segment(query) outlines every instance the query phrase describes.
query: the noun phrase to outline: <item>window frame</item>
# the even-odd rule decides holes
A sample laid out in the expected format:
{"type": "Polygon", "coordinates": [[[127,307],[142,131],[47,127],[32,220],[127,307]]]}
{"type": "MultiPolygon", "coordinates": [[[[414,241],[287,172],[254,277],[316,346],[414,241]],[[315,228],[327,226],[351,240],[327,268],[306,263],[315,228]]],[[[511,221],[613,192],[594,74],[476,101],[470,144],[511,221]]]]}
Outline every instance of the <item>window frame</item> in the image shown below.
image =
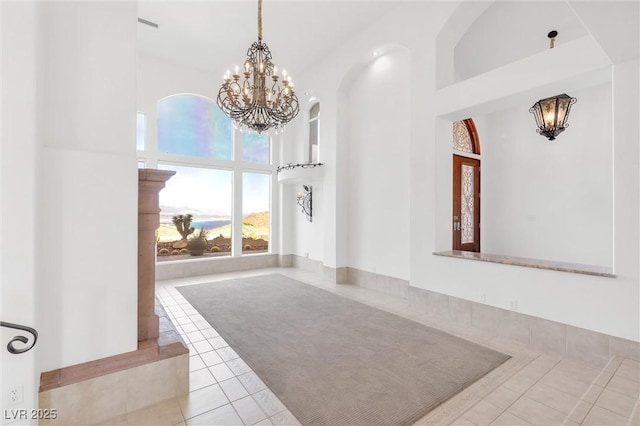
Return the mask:
{"type": "Polygon", "coordinates": [[[309,105],[308,111],[309,117],[308,115],[307,128],[308,133],[307,150],[307,159],[308,163],[320,163],[320,126],[321,108],[320,101],[316,100],[309,105]],[[312,127],[312,123],[316,123],[316,135],[317,157],[314,162],[313,156],[313,152],[312,133],[311,129],[312,127]],[[318,112],[316,116],[312,118],[311,114],[312,110],[317,107],[318,108],[318,112]]]}
{"type": "MultiPolygon", "coordinates": [[[[145,140],[144,150],[137,150],[137,159],[139,163],[143,162],[146,168],[157,169],[160,163],[168,165],[225,170],[232,172],[232,209],[231,213],[232,233],[232,249],[230,257],[253,256],[260,256],[266,253],[242,253],[242,232],[243,172],[270,174],[269,215],[269,241],[267,254],[277,253],[279,246],[279,241],[275,238],[278,234],[278,221],[273,219],[278,217],[278,203],[274,202],[279,197],[279,186],[277,180],[277,166],[274,161],[279,157],[279,149],[281,142],[281,136],[270,135],[270,151],[268,164],[247,162],[243,159],[242,150],[242,132],[233,126],[231,128],[231,134],[232,152],[230,160],[174,154],[159,152],[157,135],[158,121],[158,108],[160,102],[172,96],[183,95],[191,95],[206,99],[215,104],[215,100],[199,94],[189,93],[177,93],[157,100],[155,111],[136,111],[145,114],[146,119],[145,140]],[[155,122],[155,126],[148,125],[155,122]]],[[[228,259],[229,256],[199,259],[203,261],[214,261],[218,259],[228,259]]]]}

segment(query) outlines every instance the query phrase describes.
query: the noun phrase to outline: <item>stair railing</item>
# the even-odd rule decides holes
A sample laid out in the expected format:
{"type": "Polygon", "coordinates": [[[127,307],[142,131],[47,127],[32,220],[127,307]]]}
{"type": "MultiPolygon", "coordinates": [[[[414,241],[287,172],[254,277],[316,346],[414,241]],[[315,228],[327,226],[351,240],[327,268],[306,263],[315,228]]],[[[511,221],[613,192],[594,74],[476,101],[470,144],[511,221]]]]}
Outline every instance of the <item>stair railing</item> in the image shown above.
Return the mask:
{"type": "Polygon", "coordinates": [[[29,338],[22,335],[15,336],[11,339],[7,345],[7,349],[10,353],[15,354],[19,354],[27,352],[35,346],[38,336],[38,332],[34,329],[30,327],[11,323],[5,322],[0,321],[0,326],[19,330],[28,332],[34,337],[29,343],[29,338]],[[15,342],[20,342],[23,344],[27,344],[27,346],[20,348],[15,346],[15,342]]]}

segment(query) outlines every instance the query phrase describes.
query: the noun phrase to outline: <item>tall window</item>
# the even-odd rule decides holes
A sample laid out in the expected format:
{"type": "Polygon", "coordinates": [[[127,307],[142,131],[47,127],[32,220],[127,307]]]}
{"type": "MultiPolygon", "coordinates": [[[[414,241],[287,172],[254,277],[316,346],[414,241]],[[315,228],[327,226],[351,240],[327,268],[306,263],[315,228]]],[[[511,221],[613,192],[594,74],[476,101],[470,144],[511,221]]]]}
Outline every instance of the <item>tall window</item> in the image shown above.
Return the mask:
{"type": "Polygon", "coordinates": [[[231,122],[220,110],[213,100],[199,95],[181,94],[164,98],[158,102],[157,115],[157,141],[145,144],[139,152],[147,167],[176,171],[175,175],[168,180],[164,189],[160,192],[161,224],[158,234],[158,261],[188,259],[193,259],[190,240],[199,236],[201,229],[206,236],[207,247],[204,254],[197,258],[237,255],[269,251],[271,186],[275,171],[272,162],[272,146],[270,137],[265,135],[243,134],[233,129],[231,122]],[[187,223],[187,230],[181,229],[180,223],[187,223]],[[193,228],[195,232],[189,233],[189,228],[193,228]]]}
{"type": "Polygon", "coordinates": [[[136,149],[139,151],[143,151],[145,147],[146,123],[146,118],[144,112],[137,112],[136,117],[136,149]]]}
{"type": "Polygon", "coordinates": [[[269,232],[270,219],[269,215],[271,175],[263,173],[243,172],[243,221],[242,225],[243,245],[243,253],[253,253],[268,250],[269,232]]]}
{"type": "Polygon", "coordinates": [[[188,249],[188,247],[182,247],[183,237],[179,232],[173,218],[180,216],[192,215],[193,219],[188,227],[194,229],[192,238],[198,235],[202,232],[206,232],[209,254],[218,256],[231,254],[232,189],[232,180],[233,174],[232,170],[213,169],[189,166],[181,166],[173,164],[158,164],[158,169],[175,171],[176,173],[166,184],[165,188],[160,192],[160,202],[161,206],[160,221],[161,225],[158,231],[158,245],[170,250],[169,255],[175,250],[188,249]]]}
{"type": "Polygon", "coordinates": [[[320,102],[313,104],[310,110],[309,127],[309,154],[308,161],[311,163],[318,163],[319,159],[319,147],[320,129],[319,125],[320,117],[320,102]]]}

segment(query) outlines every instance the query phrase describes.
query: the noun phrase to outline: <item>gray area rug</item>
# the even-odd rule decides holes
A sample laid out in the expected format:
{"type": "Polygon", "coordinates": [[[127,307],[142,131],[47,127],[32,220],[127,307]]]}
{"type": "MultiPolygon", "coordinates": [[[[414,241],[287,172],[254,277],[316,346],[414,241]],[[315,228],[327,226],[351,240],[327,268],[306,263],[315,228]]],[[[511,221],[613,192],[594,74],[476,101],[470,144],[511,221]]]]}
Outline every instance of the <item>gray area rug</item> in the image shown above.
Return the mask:
{"type": "Polygon", "coordinates": [[[440,404],[461,391],[507,360],[509,356],[412,321],[277,274],[181,287],[177,288],[192,305],[217,331],[280,399],[303,425],[397,425],[412,424],[440,404]]]}

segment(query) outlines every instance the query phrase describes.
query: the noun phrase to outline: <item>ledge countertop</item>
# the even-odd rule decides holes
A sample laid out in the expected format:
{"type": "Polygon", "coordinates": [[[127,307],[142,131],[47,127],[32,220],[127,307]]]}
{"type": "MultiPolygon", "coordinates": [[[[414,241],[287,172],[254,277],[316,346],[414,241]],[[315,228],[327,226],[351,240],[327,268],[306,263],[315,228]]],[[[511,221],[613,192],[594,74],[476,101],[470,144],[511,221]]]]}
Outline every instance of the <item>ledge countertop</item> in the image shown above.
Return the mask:
{"type": "Polygon", "coordinates": [[[492,254],[452,250],[450,251],[433,252],[434,255],[494,263],[495,263],[558,271],[584,274],[604,277],[615,278],[612,268],[592,265],[588,265],[565,262],[518,257],[492,254]]]}

